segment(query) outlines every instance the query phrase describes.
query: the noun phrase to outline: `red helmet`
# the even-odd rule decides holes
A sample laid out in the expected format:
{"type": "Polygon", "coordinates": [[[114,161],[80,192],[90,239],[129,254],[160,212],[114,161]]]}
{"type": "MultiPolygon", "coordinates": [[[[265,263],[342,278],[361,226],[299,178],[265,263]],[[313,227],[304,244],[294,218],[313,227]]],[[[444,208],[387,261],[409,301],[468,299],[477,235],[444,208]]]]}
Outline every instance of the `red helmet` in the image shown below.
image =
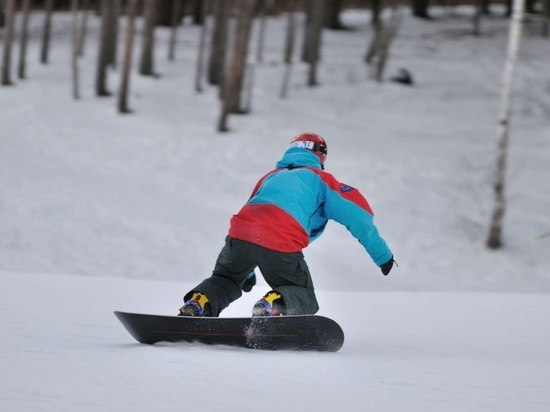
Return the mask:
{"type": "Polygon", "coordinates": [[[294,138],[291,142],[291,147],[295,147],[304,148],[309,150],[313,152],[319,159],[322,166],[323,166],[327,155],[327,146],[326,142],[323,137],[317,134],[307,132],[309,133],[303,133],[294,138]]]}

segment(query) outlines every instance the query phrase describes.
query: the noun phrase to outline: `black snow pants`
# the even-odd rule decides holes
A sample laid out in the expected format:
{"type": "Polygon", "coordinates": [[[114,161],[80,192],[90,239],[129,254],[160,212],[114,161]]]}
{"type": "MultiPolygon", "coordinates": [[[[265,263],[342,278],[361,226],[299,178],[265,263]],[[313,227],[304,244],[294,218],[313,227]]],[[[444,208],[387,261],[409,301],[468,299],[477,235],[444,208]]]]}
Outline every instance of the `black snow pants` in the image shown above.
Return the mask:
{"type": "Polygon", "coordinates": [[[228,236],[216,262],[212,276],[206,279],[185,295],[184,300],[190,299],[193,292],[200,292],[208,297],[211,307],[211,315],[216,316],[232,302],[241,297],[243,283],[254,269],[259,268],[264,278],[270,287],[282,295],[286,306],[286,315],[315,314],[319,309],[314,291],[314,287],[308,267],[301,252],[287,253],[271,250],[255,244],[235,239],[228,236]]]}

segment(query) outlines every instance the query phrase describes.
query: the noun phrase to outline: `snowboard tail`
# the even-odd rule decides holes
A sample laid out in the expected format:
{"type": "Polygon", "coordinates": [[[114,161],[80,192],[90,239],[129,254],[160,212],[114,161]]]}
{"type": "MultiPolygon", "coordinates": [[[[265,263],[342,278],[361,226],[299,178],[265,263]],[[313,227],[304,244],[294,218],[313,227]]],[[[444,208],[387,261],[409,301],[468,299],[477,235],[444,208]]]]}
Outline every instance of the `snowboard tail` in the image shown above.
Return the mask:
{"type": "Polygon", "coordinates": [[[344,340],[344,334],[339,325],[333,320],[322,316],[312,315],[273,317],[234,318],[197,317],[168,316],[132,313],[116,311],[115,314],[131,335],[139,342],[145,344],[153,344],[159,342],[199,342],[207,344],[217,344],[267,350],[294,350],[337,351],[342,347],[344,340]]]}

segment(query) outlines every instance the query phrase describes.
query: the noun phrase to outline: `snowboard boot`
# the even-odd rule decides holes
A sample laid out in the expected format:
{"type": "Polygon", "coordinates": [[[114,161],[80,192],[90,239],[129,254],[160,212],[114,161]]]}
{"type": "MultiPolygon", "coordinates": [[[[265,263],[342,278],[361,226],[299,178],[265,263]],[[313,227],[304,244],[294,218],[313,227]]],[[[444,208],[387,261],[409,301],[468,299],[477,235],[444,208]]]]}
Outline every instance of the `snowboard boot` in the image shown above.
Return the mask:
{"type": "Polygon", "coordinates": [[[286,310],[286,306],[284,302],[283,298],[281,294],[275,291],[270,291],[261,299],[254,305],[253,310],[253,317],[268,316],[283,316],[286,310]]]}
{"type": "Polygon", "coordinates": [[[179,316],[211,316],[210,305],[209,301],[206,295],[199,292],[193,292],[191,299],[186,301],[184,305],[180,309],[179,316]]]}

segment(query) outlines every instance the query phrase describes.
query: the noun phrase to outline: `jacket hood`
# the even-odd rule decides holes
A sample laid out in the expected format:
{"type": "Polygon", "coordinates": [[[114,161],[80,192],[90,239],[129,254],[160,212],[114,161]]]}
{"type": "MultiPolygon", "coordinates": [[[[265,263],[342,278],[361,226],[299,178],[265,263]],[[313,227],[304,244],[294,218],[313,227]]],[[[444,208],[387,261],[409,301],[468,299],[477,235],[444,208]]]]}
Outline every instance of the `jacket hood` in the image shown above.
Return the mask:
{"type": "Polygon", "coordinates": [[[314,153],[307,149],[301,148],[291,147],[286,151],[281,159],[277,162],[276,166],[277,168],[300,167],[304,167],[304,166],[317,168],[322,170],[322,167],[319,158],[314,153]]]}

